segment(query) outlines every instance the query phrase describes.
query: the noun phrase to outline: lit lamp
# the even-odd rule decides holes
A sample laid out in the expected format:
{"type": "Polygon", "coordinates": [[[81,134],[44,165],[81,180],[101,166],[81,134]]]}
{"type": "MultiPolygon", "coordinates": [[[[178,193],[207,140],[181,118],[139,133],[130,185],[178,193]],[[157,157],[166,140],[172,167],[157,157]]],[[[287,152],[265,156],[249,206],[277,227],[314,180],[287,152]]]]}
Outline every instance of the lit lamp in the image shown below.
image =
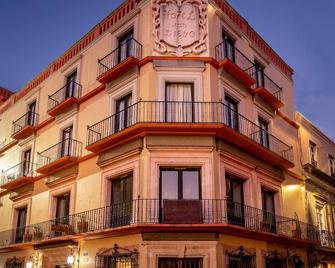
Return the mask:
{"type": "Polygon", "coordinates": [[[28,261],[26,264],[26,268],[33,268],[33,264],[32,261],[28,261]]]}
{"type": "Polygon", "coordinates": [[[74,264],[74,257],[71,253],[67,258],[67,264],[71,266],[74,264]]]}

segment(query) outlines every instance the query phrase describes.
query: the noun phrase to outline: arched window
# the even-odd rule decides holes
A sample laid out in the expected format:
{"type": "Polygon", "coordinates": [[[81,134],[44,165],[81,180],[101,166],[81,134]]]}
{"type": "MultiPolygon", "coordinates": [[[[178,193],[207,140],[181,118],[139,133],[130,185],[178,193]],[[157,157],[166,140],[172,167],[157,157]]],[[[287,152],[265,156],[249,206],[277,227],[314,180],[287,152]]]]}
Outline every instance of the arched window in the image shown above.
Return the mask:
{"type": "Polygon", "coordinates": [[[5,268],[24,268],[24,258],[18,258],[14,256],[13,258],[9,258],[7,259],[5,264],[5,268]]]}

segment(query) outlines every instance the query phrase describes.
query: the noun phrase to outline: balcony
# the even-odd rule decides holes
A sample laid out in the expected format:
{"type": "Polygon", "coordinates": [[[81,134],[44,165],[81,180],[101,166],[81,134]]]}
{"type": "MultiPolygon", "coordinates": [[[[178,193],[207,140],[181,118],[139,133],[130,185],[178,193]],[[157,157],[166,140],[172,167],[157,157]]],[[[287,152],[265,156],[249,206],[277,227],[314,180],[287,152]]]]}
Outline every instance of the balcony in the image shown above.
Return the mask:
{"type": "Polygon", "coordinates": [[[36,166],[34,163],[28,161],[24,161],[20,163],[4,171],[3,170],[2,178],[0,186],[2,189],[11,190],[24,185],[28,183],[36,174],[35,172],[36,166]]]}
{"type": "Polygon", "coordinates": [[[48,97],[48,104],[47,113],[51,116],[56,116],[70,109],[73,105],[77,104],[79,99],[81,96],[81,85],[73,81],[64,86],[53,94],[48,97]]]}
{"type": "Polygon", "coordinates": [[[231,46],[225,41],[222,42],[215,47],[215,51],[216,59],[221,67],[228,73],[248,88],[252,86],[255,82],[253,77],[254,69],[254,64],[241,52],[236,48],[231,46]]]}
{"type": "Polygon", "coordinates": [[[335,233],[333,233],[327,230],[319,230],[318,233],[319,234],[320,246],[323,247],[335,249],[335,233]]]}
{"type": "Polygon", "coordinates": [[[11,137],[14,139],[18,140],[26,138],[35,132],[37,124],[38,124],[39,116],[37,113],[31,112],[30,111],[25,114],[15,121],[13,122],[12,127],[12,133],[11,137]]]}
{"type": "Polygon", "coordinates": [[[133,37],[126,42],[101,59],[98,60],[98,75],[97,80],[104,84],[109,82],[127,71],[133,67],[137,66],[141,58],[142,52],[142,45],[137,41],[133,37]]]}
{"type": "Polygon", "coordinates": [[[274,81],[261,71],[261,72],[256,70],[254,74],[255,80],[257,81],[256,84],[251,87],[250,90],[252,93],[257,94],[268,103],[273,107],[276,109],[278,109],[284,106],[284,104],[282,101],[282,88],[277,85],[274,81]]]}
{"type": "Polygon", "coordinates": [[[137,136],[147,133],[167,133],[185,135],[214,135],[227,141],[237,146],[253,155],[281,168],[289,168],[294,167],[292,147],[288,145],[268,132],[238,113],[232,110],[224,104],[220,102],[186,102],[140,101],[121,111],[93,125],[88,127],[88,137],[86,149],[96,153],[102,152],[118,143],[123,142],[137,136]]]}
{"type": "Polygon", "coordinates": [[[43,174],[50,174],[55,172],[61,169],[64,169],[76,165],[81,154],[82,148],[82,143],[73,139],[68,138],[63,140],[55,145],[47,149],[42,152],[38,153],[38,167],[37,172],[43,174]]]}
{"type": "Polygon", "coordinates": [[[27,247],[27,244],[41,244],[53,241],[79,238],[83,236],[106,237],[107,233],[119,234],[150,231],[151,232],[185,232],[189,231],[200,232],[215,232],[267,241],[300,245],[309,245],[320,244],[318,232],[315,226],[290,218],[277,215],[257,208],[230,202],[225,199],[187,200],[166,200],[162,201],[157,199],[137,199],[132,201],[99,208],[19,228],[0,232],[0,247],[27,247]],[[164,215],[171,207],[171,203],[165,209],[166,201],[174,202],[174,223],[164,221],[164,215]],[[200,210],[184,211],[185,207],[192,205],[200,210]],[[191,217],[184,217],[187,212],[191,217]]]}

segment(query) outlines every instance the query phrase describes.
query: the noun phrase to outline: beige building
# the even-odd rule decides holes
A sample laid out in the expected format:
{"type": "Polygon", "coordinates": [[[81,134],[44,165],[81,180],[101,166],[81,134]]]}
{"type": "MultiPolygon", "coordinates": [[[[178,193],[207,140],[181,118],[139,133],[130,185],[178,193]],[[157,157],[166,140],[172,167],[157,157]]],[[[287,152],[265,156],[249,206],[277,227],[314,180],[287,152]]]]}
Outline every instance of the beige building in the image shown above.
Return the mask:
{"type": "Polygon", "coordinates": [[[312,123],[301,114],[297,112],[296,119],[300,126],[299,131],[299,136],[301,144],[301,159],[304,170],[303,171],[305,181],[306,195],[306,213],[309,221],[318,228],[320,243],[318,247],[314,248],[312,256],[315,263],[318,262],[321,267],[335,267],[335,237],[334,233],[335,229],[335,143],[323,133],[312,123]]]}
{"type": "Polygon", "coordinates": [[[306,267],[312,263],[310,249],[321,245],[318,226],[309,221],[306,200],[297,125],[294,120],[296,110],[292,77],[293,71],[229,4],[222,0],[196,0],[192,1],[162,0],[127,0],[75,44],[0,106],[0,163],[1,177],[0,265],[4,267],[41,267],[45,268],[78,267],[204,268],[223,267],[306,267]]]}

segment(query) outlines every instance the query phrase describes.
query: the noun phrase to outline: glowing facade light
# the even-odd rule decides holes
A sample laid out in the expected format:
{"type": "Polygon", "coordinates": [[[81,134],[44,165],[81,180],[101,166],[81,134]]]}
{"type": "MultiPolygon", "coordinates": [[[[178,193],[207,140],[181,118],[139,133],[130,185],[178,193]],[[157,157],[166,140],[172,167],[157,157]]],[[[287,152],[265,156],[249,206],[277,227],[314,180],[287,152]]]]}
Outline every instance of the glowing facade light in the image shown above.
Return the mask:
{"type": "Polygon", "coordinates": [[[26,268],[33,268],[33,264],[32,261],[28,261],[26,264],[26,268]]]}
{"type": "Polygon", "coordinates": [[[73,265],[74,263],[74,256],[73,255],[69,255],[67,258],[67,264],[69,265],[73,265]]]}

